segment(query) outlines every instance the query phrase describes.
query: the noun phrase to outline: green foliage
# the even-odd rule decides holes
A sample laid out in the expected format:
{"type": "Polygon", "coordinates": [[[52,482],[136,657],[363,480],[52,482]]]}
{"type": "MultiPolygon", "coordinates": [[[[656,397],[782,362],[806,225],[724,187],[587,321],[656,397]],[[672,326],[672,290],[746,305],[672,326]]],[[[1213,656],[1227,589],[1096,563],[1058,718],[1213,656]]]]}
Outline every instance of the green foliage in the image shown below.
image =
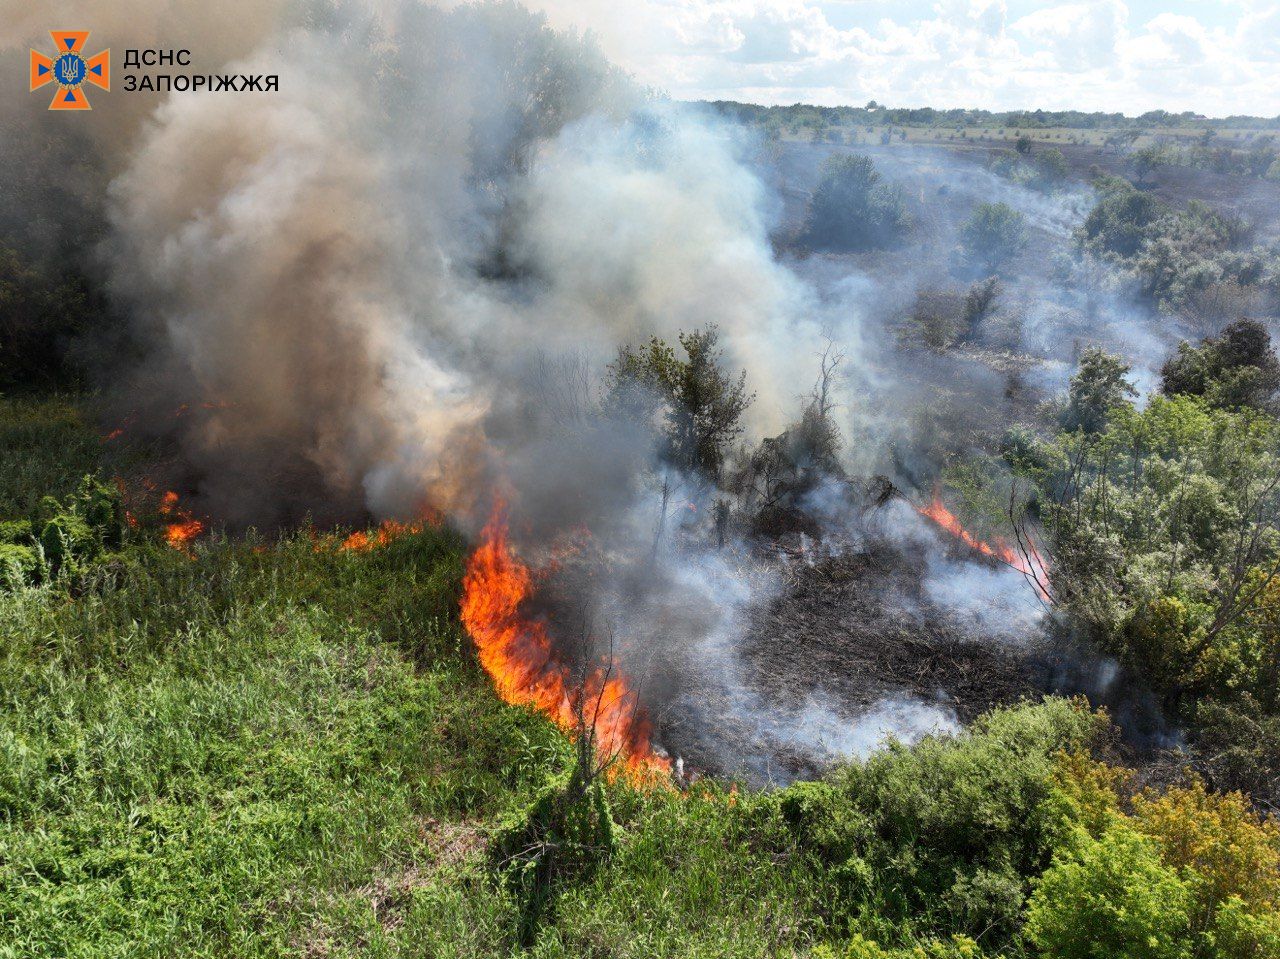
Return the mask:
{"type": "Polygon", "coordinates": [[[1179,345],[1177,353],[1167,361],[1161,371],[1161,388],[1164,393],[1203,396],[1213,405],[1230,408],[1248,406],[1264,410],[1271,409],[1276,392],[1280,387],[1280,362],[1271,346],[1269,333],[1264,325],[1256,321],[1245,319],[1229,324],[1218,337],[1205,338],[1198,348],[1184,341],[1179,345]]]}
{"type": "Polygon", "coordinates": [[[685,358],[680,360],[671,346],[655,337],[643,348],[623,346],[610,366],[604,402],[605,414],[647,424],[660,415],[666,427],[659,454],[675,467],[710,478],[718,477],[730,442],[742,433],[741,417],[755,396],[747,392],[745,370],[734,377],[724,366],[718,331],[714,326],[678,335],[685,358]]]}
{"type": "Polygon", "coordinates": [[[1188,959],[1192,955],[1189,942],[1191,889],[1173,870],[1161,864],[1155,844],[1118,822],[1098,838],[1081,835],[1073,849],[1059,857],[1037,882],[1028,907],[1026,939],[1054,959],[1094,959],[1114,956],[1129,959],[1188,959]]]}
{"type": "Polygon", "coordinates": [[[1025,241],[1025,224],[1023,215],[1005,203],[984,203],[977,206],[960,231],[961,252],[968,264],[985,274],[997,273],[1008,261],[1020,251],[1025,241]]]}
{"type": "Polygon", "coordinates": [[[47,398],[43,400],[11,399],[0,403],[0,521],[21,519],[33,521],[40,519],[42,502],[46,496],[62,497],[74,494],[80,477],[97,469],[104,447],[86,424],[79,404],[64,398],[47,398]]]}
{"type": "Polygon", "coordinates": [[[1113,406],[1103,431],[1067,433],[1018,457],[1019,466],[1035,478],[1039,489],[1038,510],[1054,542],[1055,596],[1084,623],[1092,626],[1101,644],[1146,675],[1177,707],[1189,693],[1225,695],[1259,686],[1259,667],[1275,647],[1257,645],[1265,635],[1242,618],[1264,595],[1262,589],[1276,547],[1277,498],[1274,479],[1280,459],[1276,422],[1251,410],[1219,410],[1194,397],[1154,397],[1142,412],[1127,405],[1113,406]]]}
{"type": "Polygon", "coordinates": [[[1053,148],[1036,153],[1035,162],[1039,182],[1043,185],[1051,188],[1060,184],[1066,179],[1069,172],[1068,162],[1060,149],[1053,148]]]}
{"type": "Polygon", "coordinates": [[[821,865],[852,917],[870,909],[886,919],[929,933],[960,932],[1006,941],[1018,928],[1029,876],[1037,874],[1049,856],[1052,818],[1050,777],[1058,750],[1084,747],[1101,731],[1100,718],[1058,699],[1035,707],[995,711],[956,739],[927,739],[911,748],[891,748],[834,775],[826,785],[802,784],[785,791],[776,799],[779,815],[799,848],[821,865]]]}
{"type": "Polygon", "coordinates": [[[982,959],[983,953],[975,941],[965,936],[955,936],[946,941],[932,939],[911,946],[898,948],[885,948],[861,935],[856,935],[841,951],[823,946],[813,952],[814,959],[982,959]]]}
{"type": "Polygon", "coordinates": [[[1087,433],[1096,433],[1105,428],[1110,411],[1127,402],[1128,398],[1138,395],[1136,389],[1126,378],[1131,369],[1120,358],[1096,347],[1089,347],[1081,355],[1078,369],[1070,382],[1067,406],[1061,417],[1062,428],[1069,431],[1082,430],[1087,433]]]}
{"type": "Polygon", "coordinates": [[[820,248],[855,250],[883,247],[898,242],[910,227],[910,220],[900,190],[883,182],[871,159],[865,155],[844,154],[830,157],[826,162],[808,208],[805,232],[806,241],[820,248]]]}
{"type": "Polygon", "coordinates": [[[555,777],[541,789],[529,807],[514,816],[496,834],[491,857],[502,877],[511,885],[521,905],[519,938],[526,947],[534,942],[541,926],[552,917],[556,896],[566,883],[581,882],[610,860],[617,847],[615,827],[602,781],[589,764],[595,760],[589,749],[580,753],[573,769],[555,777]]]}
{"type": "Polygon", "coordinates": [[[52,575],[72,578],[82,575],[95,560],[122,546],[124,534],[124,517],[119,490],[86,474],[75,492],[62,500],[47,496],[41,506],[44,518],[38,538],[38,545],[52,575]]]}
{"type": "Polygon", "coordinates": [[[1196,321],[1216,326],[1238,318],[1259,303],[1273,306],[1276,299],[1275,279],[1280,265],[1275,251],[1262,248],[1244,251],[1250,230],[1238,217],[1221,213],[1194,199],[1178,210],[1120,178],[1102,178],[1094,183],[1100,197],[1076,235],[1084,253],[1109,261],[1131,276],[1137,291],[1160,307],[1185,314],[1196,321]]]}
{"type": "MultiPolygon", "coordinates": [[[[1197,744],[1206,759],[1207,772],[1215,782],[1228,788],[1244,790],[1260,803],[1273,808],[1280,806],[1280,777],[1275,774],[1280,768],[1280,716],[1276,708],[1277,686],[1260,683],[1258,693],[1265,697],[1265,705],[1247,691],[1227,702],[1211,699],[1199,703],[1196,708],[1197,744]]],[[[1277,647],[1271,639],[1267,646],[1274,651],[1277,647]]]]}
{"type": "Polygon", "coordinates": [[[1122,257],[1135,256],[1147,238],[1147,229],[1168,212],[1168,207],[1154,195],[1136,189],[1126,181],[1116,178],[1096,183],[1100,193],[1098,201],[1085,219],[1081,233],[1082,241],[1093,250],[1122,257]]]}

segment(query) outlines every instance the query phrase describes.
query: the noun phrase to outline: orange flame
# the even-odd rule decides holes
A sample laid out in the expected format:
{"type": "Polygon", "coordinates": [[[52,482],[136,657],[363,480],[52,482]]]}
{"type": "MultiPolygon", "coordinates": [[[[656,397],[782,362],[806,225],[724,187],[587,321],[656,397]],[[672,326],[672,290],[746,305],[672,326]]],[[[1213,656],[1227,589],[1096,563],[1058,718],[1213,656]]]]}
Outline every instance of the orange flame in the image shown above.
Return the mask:
{"type": "Polygon", "coordinates": [[[500,505],[482,532],[482,542],[470,557],[463,583],[462,622],[475,643],[482,664],[505,703],[533,706],[550,717],[560,728],[572,734],[577,730],[580,713],[592,723],[596,747],[601,756],[621,758],[627,775],[638,781],[651,780],[672,770],[670,760],[654,751],[651,741],[651,724],[624,676],[603,668],[596,668],[581,685],[574,682],[568,667],[555,656],[545,622],[524,617],[520,609],[533,592],[533,576],[510,548],[505,517],[500,505]]]}
{"type": "Polygon", "coordinates": [[[402,523],[389,520],[382,523],[372,534],[362,530],[353,532],[344,539],[337,549],[341,551],[367,552],[379,547],[384,547],[399,537],[419,533],[423,528],[421,523],[402,523]]]}
{"type": "Polygon", "coordinates": [[[1034,585],[1040,598],[1046,602],[1052,601],[1047,589],[1048,564],[1028,536],[1024,549],[1015,549],[1000,537],[991,543],[984,542],[965,529],[956,516],[944,505],[939,491],[935,489],[930,504],[916,509],[920,514],[931,520],[956,539],[977,552],[997,559],[1021,573],[1034,585]]]}
{"type": "Polygon", "coordinates": [[[205,530],[205,524],[180,505],[178,494],[172,490],[163,494],[159,508],[161,515],[173,519],[165,526],[165,538],[169,545],[177,549],[186,550],[190,542],[205,530]]]}
{"type": "MultiPolygon", "coordinates": [[[[426,526],[438,527],[444,524],[444,515],[432,507],[425,507],[418,512],[421,518],[414,522],[400,522],[393,520],[385,520],[374,531],[358,530],[350,533],[335,546],[338,552],[368,552],[388,545],[395,540],[405,536],[419,534],[426,526]]],[[[318,538],[314,548],[318,551],[333,547],[337,537],[326,535],[318,538]]]]}

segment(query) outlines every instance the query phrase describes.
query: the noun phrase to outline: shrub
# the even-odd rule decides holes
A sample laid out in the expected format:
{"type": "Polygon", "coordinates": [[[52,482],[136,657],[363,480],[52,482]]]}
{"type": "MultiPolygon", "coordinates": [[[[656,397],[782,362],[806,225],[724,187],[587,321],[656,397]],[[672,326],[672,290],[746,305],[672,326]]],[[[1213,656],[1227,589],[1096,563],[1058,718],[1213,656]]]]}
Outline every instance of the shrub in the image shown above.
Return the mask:
{"type": "Polygon", "coordinates": [[[1254,913],[1275,910],[1280,903],[1280,832],[1275,823],[1260,819],[1241,794],[1210,794],[1198,780],[1189,786],[1171,788],[1161,794],[1146,791],[1133,798],[1133,826],[1156,842],[1164,862],[1194,880],[1190,884],[1195,902],[1194,924],[1197,931],[1208,930],[1218,909],[1231,898],[1254,913]]]}
{"type": "Polygon", "coordinates": [[[808,207],[805,232],[806,241],[819,248],[857,250],[883,247],[897,242],[910,227],[910,220],[900,190],[883,182],[871,159],[864,155],[846,154],[831,157],[825,165],[808,207]]]}
{"type": "Polygon", "coordinates": [[[912,922],[933,933],[961,932],[1008,939],[1018,927],[1029,876],[1037,874],[1049,861],[1055,812],[1049,804],[1054,757],[1060,750],[1083,747],[1103,730],[1105,720],[1064,700],[1050,700],[1038,705],[993,711],[957,738],[927,738],[909,749],[895,746],[836,773],[826,785],[797,785],[777,796],[778,811],[801,851],[823,864],[826,874],[839,876],[844,907],[856,913],[858,902],[869,902],[890,920],[912,922]]]}
{"type": "Polygon", "coordinates": [[[1025,219],[1021,213],[1004,203],[984,203],[977,207],[961,229],[960,238],[962,253],[967,263],[986,274],[995,273],[1020,251],[1025,241],[1025,219]]]}
{"type": "Polygon", "coordinates": [[[1100,198],[1085,219],[1081,232],[1081,240],[1096,251],[1127,257],[1135,255],[1146,238],[1148,228],[1169,210],[1167,205],[1153,195],[1137,190],[1124,179],[1114,178],[1100,182],[1100,198]]]}
{"type": "Polygon", "coordinates": [[[1174,871],[1162,864],[1155,843],[1117,822],[1099,838],[1080,835],[1073,851],[1059,857],[1037,882],[1029,903],[1025,939],[1055,959],[1094,959],[1113,956],[1128,959],[1187,959],[1191,954],[1189,942],[1191,889],[1174,871]]]}
{"type": "Polygon", "coordinates": [[[62,500],[46,496],[41,505],[43,518],[38,536],[31,535],[31,526],[24,522],[6,522],[0,530],[0,544],[4,544],[5,564],[11,578],[16,570],[22,570],[28,583],[43,577],[46,563],[50,575],[75,576],[83,572],[90,563],[109,551],[118,549],[123,545],[124,525],[120,494],[117,489],[86,475],[75,492],[62,500]]]}

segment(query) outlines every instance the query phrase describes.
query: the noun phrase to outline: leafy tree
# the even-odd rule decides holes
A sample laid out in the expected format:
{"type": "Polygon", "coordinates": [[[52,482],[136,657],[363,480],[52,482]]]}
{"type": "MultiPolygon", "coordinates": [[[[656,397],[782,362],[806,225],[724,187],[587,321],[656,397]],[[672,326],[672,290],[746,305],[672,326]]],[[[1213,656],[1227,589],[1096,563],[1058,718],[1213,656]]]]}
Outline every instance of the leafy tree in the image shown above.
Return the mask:
{"type": "Polygon", "coordinates": [[[899,241],[910,226],[910,219],[900,190],[885,183],[869,157],[857,154],[844,154],[828,158],[808,208],[805,233],[808,242],[820,248],[855,250],[883,247],[899,241]]]}
{"type": "Polygon", "coordinates": [[[1025,219],[1021,213],[1004,203],[984,203],[977,207],[961,229],[960,238],[962,251],[968,263],[986,273],[996,273],[1021,249],[1025,241],[1025,219]]]}
{"type": "Polygon", "coordinates": [[[1242,319],[1227,326],[1219,336],[1204,339],[1199,347],[1183,342],[1161,371],[1161,390],[1167,395],[1180,394],[1202,396],[1215,405],[1230,408],[1248,406],[1264,410],[1273,408],[1275,395],[1280,386],[1280,363],[1271,345],[1269,333],[1264,325],[1254,320],[1242,319]]]}
{"type": "Polygon", "coordinates": [[[1070,383],[1068,404],[1061,418],[1062,427],[1067,430],[1081,429],[1088,433],[1097,433],[1105,427],[1109,411],[1126,402],[1128,398],[1137,395],[1136,389],[1126,378],[1131,369],[1120,358],[1096,347],[1089,347],[1082,353],[1078,369],[1070,383]]]}
{"type": "Polygon", "coordinates": [[[670,345],[655,337],[642,349],[624,345],[609,368],[605,406],[607,412],[643,421],[660,416],[666,426],[660,455],[678,468],[714,479],[719,476],[729,443],[742,433],[741,417],[755,397],[746,390],[746,372],[739,372],[736,377],[724,368],[717,327],[678,334],[678,342],[686,357],[680,359],[670,345]]]}
{"type": "Polygon", "coordinates": [[[1097,432],[1076,431],[1060,435],[1054,442],[1011,451],[1009,462],[1034,477],[1039,490],[1037,508],[1054,544],[1054,598],[1093,632],[1097,641],[1142,675],[1175,714],[1191,717],[1193,704],[1207,696],[1261,695],[1277,648],[1262,611],[1280,566],[1280,426],[1254,410],[1217,410],[1198,397],[1155,397],[1140,412],[1127,404],[1112,407],[1104,428],[1097,432]]]}
{"type": "Polygon", "coordinates": [[[1130,158],[1130,164],[1137,178],[1137,182],[1141,185],[1151,173],[1160,166],[1168,164],[1169,159],[1164,149],[1158,146],[1152,145],[1137,150],[1130,158]]]}
{"type": "Polygon", "coordinates": [[[1136,254],[1147,236],[1147,228],[1168,211],[1167,205],[1153,195],[1137,190],[1125,180],[1118,178],[1107,178],[1095,184],[1100,193],[1099,200],[1087,216],[1081,230],[1081,240],[1093,250],[1128,257],[1136,254]]]}
{"type": "Polygon", "coordinates": [[[1061,150],[1054,148],[1042,151],[1035,156],[1035,165],[1040,183],[1048,188],[1062,183],[1067,177],[1069,172],[1069,164],[1061,150]]]}

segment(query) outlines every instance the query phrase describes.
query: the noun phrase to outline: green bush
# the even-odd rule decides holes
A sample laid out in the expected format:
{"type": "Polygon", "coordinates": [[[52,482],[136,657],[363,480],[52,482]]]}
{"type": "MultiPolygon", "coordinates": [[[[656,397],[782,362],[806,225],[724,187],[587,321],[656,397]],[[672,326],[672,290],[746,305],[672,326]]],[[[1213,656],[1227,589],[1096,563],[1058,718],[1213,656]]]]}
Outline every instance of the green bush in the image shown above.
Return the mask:
{"type": "Polygon", "coordinates": [[[1005,203],[982,203],[975,209],[960,231],[960,247],[965,261],[982,275],[988,275],[996,273],[1021,250],[1025,242],[1025,219],[1021,213],[1005,203]]]}
{"type": "Polygon", "coordinates": [[[62,500],[47,496],[41,505],[45,518],[38,539],[52,574],[73,577],[84,572],[91,563],[110,550],[119,549],[123,542],[124,532],[123,510],[119,490],[86,474],[75,493],[62,500]]]}
{"type": "Polygon", "coordinates": [[[1191,887],[1172,870],[1162,865],[1155,844],[1122,824],[1115,825],[1097,839],[1081,834],[1073,851],[1059,857],[1037,882],[1029,904],[1025,934],[1027,941],[1053,959],[1097,959],[1111,957],[1130,959],[1187,959],[1191,956],[1190,913],[1192,898],[1191,887]]]}
{"type": "Polygon", "coordinates": [[[885,247],[899,241],[910,227],[910,219],[900,190],[884,182],[869,156],[854,154],[831,156],[826,162],[808,208],[805,231],[806,242],[823,249],[859,250],[885,247]]]}
{"type": "Polygon", "coordinates": [[[992,712],[956,738],[926,739],[910,748],[893,747],[836,773],[823,785],[801,784],[780,793],[776,799],[778,814],[801,851],[817,862],[842,896],[843,907],[852,919],[869,908],[888,919],[940,935],[958,932],[1008,940],[1018,928],[1029,876],[1036,875],[1049,861],[1054,814],[1049,804],[1054,757],[1059,750],[1082,746],[1100,733],[1106,721],[1066,700],[1050,700],[1042,704],[992,712]]]}

